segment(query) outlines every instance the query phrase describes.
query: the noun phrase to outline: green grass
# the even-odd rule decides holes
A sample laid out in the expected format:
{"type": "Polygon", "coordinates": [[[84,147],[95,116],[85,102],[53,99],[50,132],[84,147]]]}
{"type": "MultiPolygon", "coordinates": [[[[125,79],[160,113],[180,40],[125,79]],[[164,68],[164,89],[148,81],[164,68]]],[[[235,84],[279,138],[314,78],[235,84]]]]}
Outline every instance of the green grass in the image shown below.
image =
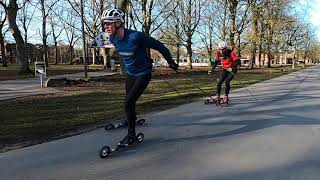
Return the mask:
{"type": "MultiPolygon", "coordinates": [[[[97,80],[89,85],[80,87],[69,87],[63,88],[64,92],[59,94],[51,95],[43,95],[0,101],[1,110],[0,131],[0,145],[9,144],[30,140],[45,139],[50,137],[99,125],[107,122],[125,118],[123,108],[123,100],[125,96],[123,77],[117,76],[109,80],[97,80]]],[[[193,75],[183,75],[178,78],[168,75],[167,81],[177,89],[182,96],[179,95],[162,80],[163,76],[154,75],[153,80],[148,87],[137,103],[137,110],[138,114],[145,114],[170,108],[197,100],[201,97],[206,97],[194,85],[198,86],[212,96],[215,91],[217,72],[210,76],[206,74],[206,71],[201,71],[193,75]]],[[[238,79],[232,80],[232,89],[238,88],[293,72],[292,68],[286,67],[283,72],[282,68],[259,69],[251,70],[241,70],[238,74],[238,79]]],[[[294,71],[301,69],[297,67],[294,71]]]]}
{"type": "MultiPolygon", "coordinates": [[[[77,65],[59,64],[57,65],[51,64],[50,63],[47,69],[47,75],[50,76],[60,75],[65,74],[69,74],[81,72],[84,72],[84,66],[82,65],[77,65]]],[[[18,76],[19,69],[19,65],[17,64],[8,64],[8,67],[4,67],[0,66],[0,81],[3,80],[13,80],[21,77],[18,76]]],[[[103,69],[103,65],[89,65],[88,67],[88,71],[94,71],[103,69]]],[[[32,64],[29,65],[30,70],[34,71],[34,65],[32,64]]]]}

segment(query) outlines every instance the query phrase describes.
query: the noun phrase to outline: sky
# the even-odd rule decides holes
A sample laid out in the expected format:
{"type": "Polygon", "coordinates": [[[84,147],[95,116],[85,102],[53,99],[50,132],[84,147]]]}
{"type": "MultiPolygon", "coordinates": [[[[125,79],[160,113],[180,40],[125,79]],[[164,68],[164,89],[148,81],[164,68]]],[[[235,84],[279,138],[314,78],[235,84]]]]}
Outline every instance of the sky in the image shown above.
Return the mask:
{"type": "Polygon", "coordinates": [[[310,18],[305,20],[310,20],[311,23],[316,27],[316,31],[318,38],[319,42],[320,40],[320,0],[300,0],[303,4],[307,6],[307,8],[305,7],[303,7],[307,10],[309,17],[310,18]]]}

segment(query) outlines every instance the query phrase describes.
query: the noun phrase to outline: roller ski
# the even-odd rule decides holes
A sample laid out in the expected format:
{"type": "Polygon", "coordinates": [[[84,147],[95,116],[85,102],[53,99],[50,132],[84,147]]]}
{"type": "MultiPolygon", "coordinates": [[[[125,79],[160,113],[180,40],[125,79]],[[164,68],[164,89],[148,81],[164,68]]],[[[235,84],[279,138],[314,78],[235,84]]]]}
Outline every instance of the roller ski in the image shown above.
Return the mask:
{"type": "MultiPolygon", "coordinates": [[[[105,130],[107,130],[107,131],[112,129],[123,128],[121,127],[126,127],[128,126],[127,121],[124,121],[124,122],[113,124],[115,123],[110,123],[105,126],[105,130]]],[[[136,120],[136,124],[138,125],[142,125],[144,124],[146,120],[142,118],[143,119],[140,119],[136,120]]]]}
{"type": "Polygon", "coordinates": [[[107,145],[102,147],[99,152],[100,157],[102,158],[106,158],[111,154],[116,153],[114,152],[119,152],[124,151],[142,142],[143,142],[144,138],[144,134],[142,133],[140,133],[138,134],[132,138],[127,135],[127,136],[118,143],[116,147],[112,149],[108,146],[107,145]]]}
{"type": "Polygon", "coordinates": [[[211,97],[211,99],[204,100],[206,101],[203,103],[208,104],[216,104],[217,106],[219,105],[223,106],[221,105],[229,105],[230,101],[228,97],[229,96],[225,96],[221,98],[220,96],[213,96],[215,97],[211,97]]]}

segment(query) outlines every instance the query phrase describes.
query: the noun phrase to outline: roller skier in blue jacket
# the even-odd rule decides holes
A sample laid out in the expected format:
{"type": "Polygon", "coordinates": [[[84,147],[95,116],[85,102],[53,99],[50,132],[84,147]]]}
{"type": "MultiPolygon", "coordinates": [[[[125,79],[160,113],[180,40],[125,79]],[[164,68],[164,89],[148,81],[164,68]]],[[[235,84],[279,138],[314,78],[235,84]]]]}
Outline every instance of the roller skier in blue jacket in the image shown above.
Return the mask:
{"type": "Polygon", "coordinates": [[[161,53],[168,63],[170,68],[177,71],[179,65],[174,62],[168,49],[159,41],[141,32],[124,28],[124,13],[120,10],[115,8],[104,11],[101,18],[104,31],[110,35],[109,39],[115,47],[123,61],[127,71],[127,78],[125,88],[126,88],[125,109],[128,125],[128,133],[117,145],[121,147],[125,147],[137,141],[135,128],[136,114],[135,107],[136,109],[136,102],[148,85],[151,79],[152,66],[153,60],[147,55],[147,48],[155,49],[161,53]]]}

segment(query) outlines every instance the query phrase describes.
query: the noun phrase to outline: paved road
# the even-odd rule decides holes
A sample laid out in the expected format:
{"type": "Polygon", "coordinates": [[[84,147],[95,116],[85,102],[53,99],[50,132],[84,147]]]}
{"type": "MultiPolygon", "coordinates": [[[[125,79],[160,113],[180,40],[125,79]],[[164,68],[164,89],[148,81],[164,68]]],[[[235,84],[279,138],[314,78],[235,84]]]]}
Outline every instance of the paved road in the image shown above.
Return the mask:
{"type": "Polygon", "coordinates": [[[0,154],[0,179],[65,180],[106,180],[112,179],[119,180],[123,179],[138,180],[144,179],[161,180],[238,180],[242,179],[251,180],[314,180],[320,178],[320,110],[320,67],[315,67],[250,86],[249,88],[258,100],[254,100],[243,88],[232,92],[232,104],[226,108],[217,107],[213,105],[204,105],[202,101],[196,102],[147,116],[147,124],[138,128],[138,132],[145,132],[145,142],[125,152],[115,154],[108,159],[99,159],[98,150],[105,144],[113,145],[126,133],[124,129],[107,132],[102,129],[72,137],[34,146],[0,154]]]}
{"type": "MultiPolygon", "coordinates": [[[[2,100],[20,97],[34,95],[46,94],[51,93],[56,93],[60,91],[54,88],[41,88],[40,79],[39,77],[36,77],[34,78],[15,80],[0,81],[0,100],[2,100]]],[[[84,73],[76,73],[72,74],[68,74],[49,77],[47,78],[58,78],[77,79],[84,78],[84,73]]],[[[96,72],[88,72],[88,77],[96,77],[109,75],[115,73],[100,71],[96,72]]]]}

